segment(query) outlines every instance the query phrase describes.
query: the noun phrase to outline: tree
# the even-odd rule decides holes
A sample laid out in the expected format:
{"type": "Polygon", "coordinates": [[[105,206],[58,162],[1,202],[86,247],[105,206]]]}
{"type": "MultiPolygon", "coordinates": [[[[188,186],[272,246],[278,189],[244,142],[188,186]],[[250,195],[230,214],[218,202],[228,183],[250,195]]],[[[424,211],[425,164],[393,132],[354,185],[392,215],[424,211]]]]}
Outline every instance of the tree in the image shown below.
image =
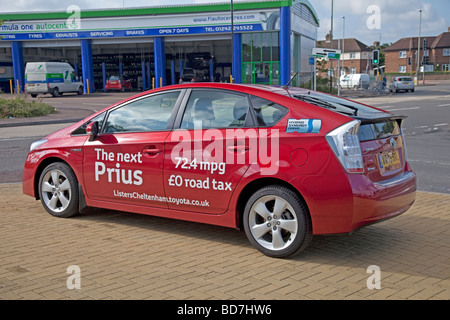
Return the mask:
{"type": "Polygon", "coordinates": [[[328,71],[327,61],[328,62],[326,59],[316,59],[316,67],[318,72],[321,73],[327,73],[328,71]]]}

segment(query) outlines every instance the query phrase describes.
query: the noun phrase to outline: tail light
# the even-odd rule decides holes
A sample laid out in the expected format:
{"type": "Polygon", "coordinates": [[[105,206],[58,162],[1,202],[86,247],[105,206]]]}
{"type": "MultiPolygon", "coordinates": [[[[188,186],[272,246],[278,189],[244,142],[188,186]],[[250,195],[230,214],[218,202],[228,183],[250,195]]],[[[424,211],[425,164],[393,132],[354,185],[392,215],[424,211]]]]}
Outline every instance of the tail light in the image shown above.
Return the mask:
{"type": "Polygon", "coordinates": [[[359,138],[359,133],[360,121],[354,120],[341,126],[327,134],[326,139],[330,146],[342,165],[348,173],[364,173],[363,161],[359,138]]]}

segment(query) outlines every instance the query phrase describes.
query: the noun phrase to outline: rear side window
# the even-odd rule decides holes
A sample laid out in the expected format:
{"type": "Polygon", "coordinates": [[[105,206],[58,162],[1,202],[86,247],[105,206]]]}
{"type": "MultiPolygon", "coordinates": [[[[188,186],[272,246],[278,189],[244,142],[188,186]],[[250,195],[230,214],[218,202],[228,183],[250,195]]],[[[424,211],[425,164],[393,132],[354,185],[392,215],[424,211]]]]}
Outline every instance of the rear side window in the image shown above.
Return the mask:
{"type": "Polygon", "coordinates": [[[255,111],[256,116],[259,127],[271,127],[278,123],[288,112],[287,108],[268,100],[255,96],[251,96],[251,102],[255,111]]]}

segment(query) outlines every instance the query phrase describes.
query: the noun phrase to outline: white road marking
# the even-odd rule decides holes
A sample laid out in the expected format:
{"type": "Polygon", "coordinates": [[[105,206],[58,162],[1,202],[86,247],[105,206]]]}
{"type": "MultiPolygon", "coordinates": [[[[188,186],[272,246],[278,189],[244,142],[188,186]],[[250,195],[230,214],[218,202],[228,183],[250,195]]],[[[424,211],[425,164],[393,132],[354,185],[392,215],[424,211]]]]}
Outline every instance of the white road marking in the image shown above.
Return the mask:
{"type": "Polygon", "coordinates": [[[438,105],[438,107],[445,107],[450,106],[450,104],[441,104],[443,105],[438,105]]]}
{"type": "Polygon", "coordinates": [[[446,166],[450,166],[450,163],[438,161],[430,160],[420,160],[412,159],[408,159],[408,161],[413,162],[420,162],[430,164],[434,164],[446,166]]]}
{"type": "Polygon", "coordinates": [[[412,107],[408,108],[403,108],[391,109],[388,111],[396,111],[411,110],[420,109],[420,107],[412,107]]]}

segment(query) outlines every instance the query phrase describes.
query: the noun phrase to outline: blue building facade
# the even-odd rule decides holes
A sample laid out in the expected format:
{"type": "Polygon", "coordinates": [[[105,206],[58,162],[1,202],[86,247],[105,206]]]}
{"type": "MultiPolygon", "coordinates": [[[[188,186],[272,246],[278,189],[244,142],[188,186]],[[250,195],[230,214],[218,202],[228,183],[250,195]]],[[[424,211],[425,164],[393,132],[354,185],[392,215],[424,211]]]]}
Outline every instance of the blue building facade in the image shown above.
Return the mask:
{"type": "Polygon", "coordinates": [[[95,10],[80,10],[74,7],[66,12],[42,12],[5,14],[0,17],[5,22],[0,28],[0,44],[1,62],[12,62],[14,73],[14,85],[23,92],[25,84],[24,70],[26,62],[51,61],[67,61],[72,64],[84,82],[86,93],[104,89],[106,78],[114,74],[122,74],[129,78],[135,89],[143,90],[177,83],[184,69],[193,68],[199,76],[197,81],[217,81],[282,85],[288,83],[295,72],[310,74],[306,63],[317,38],[318,17],[308,0],[250,1],[235,2],[232,12],[229,2],[197,5],[95,10]]]}

